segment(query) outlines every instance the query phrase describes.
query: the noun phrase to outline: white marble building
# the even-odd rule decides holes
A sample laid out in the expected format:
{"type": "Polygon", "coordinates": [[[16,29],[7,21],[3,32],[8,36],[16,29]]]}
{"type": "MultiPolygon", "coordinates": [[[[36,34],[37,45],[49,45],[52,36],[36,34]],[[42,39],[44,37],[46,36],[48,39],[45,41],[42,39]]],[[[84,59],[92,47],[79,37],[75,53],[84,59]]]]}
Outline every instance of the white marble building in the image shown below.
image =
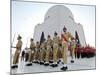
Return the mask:
{"type": "Polygon", "coordinates": [[[52,38],[55,31],[60,35],[58,36],[60,36],[62,32],[64,25],[67,29],[67,31],[71,32],[71,33],[75,38],[76,32],[77,32],[79,39],[80,43],[82,46],[86,46],[86,39],[85,38],[83,26],[79,23],[76,23],[74,20],[74,16],[70,10],[70,9],[63,5],[57,5],[53,6],[49,9],[48,10],[46,14],[45,13],[44,22],[41,24],[39,24],[35,26],[34,35],[33,37],[35,41],[40,41],[41,34],[43,31],[46,39],[49,33],[49,36],[50,34],[52,38]]]}

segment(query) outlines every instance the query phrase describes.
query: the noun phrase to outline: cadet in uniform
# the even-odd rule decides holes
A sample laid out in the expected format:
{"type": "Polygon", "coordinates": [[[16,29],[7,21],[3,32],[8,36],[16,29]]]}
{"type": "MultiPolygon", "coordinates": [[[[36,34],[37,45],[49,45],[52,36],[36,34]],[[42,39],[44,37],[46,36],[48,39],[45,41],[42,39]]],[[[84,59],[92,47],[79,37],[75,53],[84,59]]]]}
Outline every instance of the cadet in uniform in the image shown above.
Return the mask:
{"type": "Polygon", "coordinates": [[[58,51],[59,39],[57,32],[54,33],[53,44],[53,61],[54,61],[52,65],[50,66],[55,67],[59,66],[58,65],[57,63],[58,59],[57,54],[58,56],[58,51]]]}
{"type": "Polygon", "coordinates": [[[12,68],[17,68],[18,67],[19,57],[21,51],[22,45],[22,40],[21,42],[22,37],[19,35],[17,39],[18,41],[16,45],[16,47],[12,47],[12,48],[16,48],[16,49],[13,60],[13,64],[12,68]]]}
{"type": "Polygon", "coordinates": [[[64,71],[68,69],[67,65],[67,61],[68,55],[67,57],[68,51],[68,46],[69,38],[73,37],[72,36],[70,32],[66,32],[67,30],[65,26],[63,29],[64,34],[61,34],[62,38],[62,50],[63,56],[62,54],[63,60],[63,64],[64,62],[63,68],[62,66],[61,70],[65,70],[64,71]]]}
{"type": "Polygon", "coordinates": [[[46,48],[47,46],[46,50],[46,54],[45,61],[44,65],[47,66],[49,65],[49,55],[51,48],[52,41],[50,35],[49,34],[47,40],[47,44],[46,48]]]}
{"type": "Polygon", "coordinates": [[[40,50],[40,65],[44,64],[44,63],[45,59],[44,61],[45,57],[45,40],[41,43],[40,50]]]}
{"type": "Polygon", "coordinates": [[[62,58],[62,41],[60,37],[59,37],[58,50],[58,56],[57,54],[58,59],[58,63],[60,63],[62,58]]]}
{"type": "Polygon", "coordinates": [[[30,44],[29,53],[29,60],[28,58],[29,63],[25,66],[31,66],[32,64],[33,59],[34,55],[34,51],[35,47],[34,39],[31,38],[30,40],[30,44]]]}
{"type": "Polygon", "coordinates": [[[40,59],[40,54],[39,56],[40,50],[40,45],[38,41],[36,42],[36,46],[34,54],[34,63],[39,63],[40,59]]]}

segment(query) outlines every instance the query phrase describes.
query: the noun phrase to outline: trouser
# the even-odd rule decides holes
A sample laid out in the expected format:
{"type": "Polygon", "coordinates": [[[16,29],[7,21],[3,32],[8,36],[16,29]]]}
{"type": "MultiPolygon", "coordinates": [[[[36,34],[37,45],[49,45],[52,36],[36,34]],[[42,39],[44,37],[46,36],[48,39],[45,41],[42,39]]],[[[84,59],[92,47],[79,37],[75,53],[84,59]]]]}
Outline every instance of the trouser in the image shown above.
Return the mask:
{"type": "Polygon", "coordinates": [[[19,61],[20,50],[16,50],[14,56],[13,60],[13,64],[17,64],[19,61]]]}
{"type": "Polygon", "coordinates": [[[50,50],[49,57],[49,61],[52,60],[53,60],[53,52],[54,51],[50,50]]]}
{"type": "Polygon", "coordinates": [[[35,60],[34,59],[34,52],[32,52],[31,61],[35,60]]]}
{"type": "Polygon", "coordinates": [[[39,54],[40,52],[39,51],[35,51],[34,56],[34,58],[36,61],[39,60],[40,56],[39,54]]]}
{"type": "Polygon", "coordinates": [[[57,58],[58,60],[63,57],[62,56],[61,48],[58,49],[57,58]]]}
{"type": "Polygon", "coordinates": [[[45,57],[46,62],[49,62],[49,55],[51,47],[49,46],[47,46],[46,55],[46,59],[45,57]]]}
{"type": "Polygon", "coordinates": [[[75,56],[75,47],[73,46],[71,46],[71,50],[70,51],[72,52],[70,52],[72,60],[75,56]]]}
{"type": "Polygon", "coordinates": [[[66,64],[67,64],[67,60],[68,56],[67,57],[68,51],[68,46],[65,42],[62,47],[63,50],[62,51],[63,56],[62,54],[63,59],[63,63],[66,64]]]}
{"type": "Polygon", "coordinates": [[[44,61],[44,50],[41,50],[40,53],[40,61],[44,61]]]}
{"type": "Polygon", "coordinates": [[[53,49],[53,58],[54,62],[57,62],[58,58],[57,57],[58,49],[58,45],[56,44],[54,44],[53,49]]]}

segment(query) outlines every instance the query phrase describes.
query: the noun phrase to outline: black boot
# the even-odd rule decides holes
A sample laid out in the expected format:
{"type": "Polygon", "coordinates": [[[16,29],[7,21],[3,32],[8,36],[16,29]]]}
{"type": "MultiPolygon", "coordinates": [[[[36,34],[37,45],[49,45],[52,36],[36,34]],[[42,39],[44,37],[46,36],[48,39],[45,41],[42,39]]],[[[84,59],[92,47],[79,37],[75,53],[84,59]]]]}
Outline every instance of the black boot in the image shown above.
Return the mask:
{"type": "Polygon", "coordinates": [[[40,61],[40,65],[43,65],[45,63],[41,62],[40,61]]]}
{"type": "Polygon", "coordinates": [[[69,61],[72,63],[74,63],[74,60],[69,61]]]}
{"type": "Polygon", "coordinates": [[[36,63],[38,63],[38,61],[33,62],[36,63]]]}
{"type": "Polygon", "coordinates": [[[57,64],[53,64],[49,66],[53,67],[57,67],[59,65],[57,64]]]}
{"type": "Polygon", "coordinates": [[[60,61],[57,61],[57,65],[58,64],[62,61],[58,60],[60,61]]]}
{"type": "Polygon", "coordinates": [[[12,69],[15,69],[15,66],[11,66],[12,69]]]}
{"type": "Polygon", "coordinates": [[[49,63],[53,63],[53,61],[49,61],[49,63]]]}
{"type": "Polygon", "coordinates": [[[58,67],[58,64],[54,64],[54,67],[58,67]]]}
{"type": "Polygon", "coordinates": [[[28,63],[28,64],[25,65],[27,66],[32,66],[32,63],[28,63]]]}
{"type": "Polygon", "coordinates": [[[65,71],[69,69],[68,68],[66,65],[66,67],[62,67],[61,70],[65,71]]]}
{"type": "Polygon", "coordinates": [[[49,63],[44,63],[45,66],[49,66],[49,63]]]}
{"type": "Polygon", "coordinates": [[[14,65],[10,67],[13,69],[18,68],[18,65],[14,65]]]}

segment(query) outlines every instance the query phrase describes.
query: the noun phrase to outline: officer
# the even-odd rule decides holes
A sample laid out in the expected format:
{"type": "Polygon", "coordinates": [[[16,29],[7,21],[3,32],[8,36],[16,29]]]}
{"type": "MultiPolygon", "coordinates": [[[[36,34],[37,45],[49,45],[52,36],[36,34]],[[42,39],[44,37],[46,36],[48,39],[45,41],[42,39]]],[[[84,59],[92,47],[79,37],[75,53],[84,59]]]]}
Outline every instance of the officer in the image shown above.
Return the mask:
{"type": "Polygon", "coordinates": [[[31,66],[32,64],[33,59],[34,55],[35,46],[34,39],[32,38],[31,37],[30,42],[29,55],[29,60],[28,58],[29,63],[25,66],[31,66]]]}
{"type": "Polygon", "coordinates": [[[69,40],[72,36],[70,32],[67,32],[67,28],[65,27],[64,26],[63,31],[65,33],[61,34],[62,42],[62,52],[63,56],[62,54],[63,60],[63,64],[64,62],[63,68],[62,66],[61,70],[65,70],[64,71],[68,69],[67,64],[68,55],[67,57],[68,51],[68,46],[69,40]]]}
{"type": "Polygon", "coordinates": [[[19,34],[17,38],[18,41],[16,45],[16,47],[11,46],[13,47],[11,48],[16,48],[16,49],[13,60],[13,66],[12,64],[11,68],[18,68],[19,56],[21,52],[22,44],[22,39],[21,41],[22,38],[19,34]]]}

